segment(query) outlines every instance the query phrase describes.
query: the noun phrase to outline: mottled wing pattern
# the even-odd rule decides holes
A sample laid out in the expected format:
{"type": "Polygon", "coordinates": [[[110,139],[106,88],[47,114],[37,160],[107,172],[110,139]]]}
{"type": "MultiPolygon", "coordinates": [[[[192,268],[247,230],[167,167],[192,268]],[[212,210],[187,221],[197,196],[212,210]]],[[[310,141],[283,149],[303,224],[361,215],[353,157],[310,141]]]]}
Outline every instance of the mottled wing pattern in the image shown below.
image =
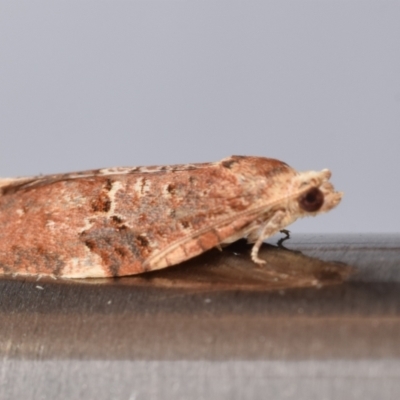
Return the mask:
{"type": "Polygon", "coordinates": [[[195,164],[157,167],[119,168],[0,181],[0,227],[0,272],[28,275],[50,275],[68,277],[97,277],[129,275],[173,265],[203,252],[223,242],[257,222],[257,213],[265,203],[263,196],[278,174],[287,173],[291,175],[293,170],[285,164],[275,160],[251,157],[230,157],[218,163],[195,164]]]}
{"type": "Polygon", "coordinates": [[[97,169],[68,173],[64,173],[48,175],[42,175],[31,177],[9,178],[0,178],[0,195],[10,194],[24,190],[29,190],[48,185],[62,181],[67,181],[83,179],[95,179],[106,176],[111,177],[121,175],[127,175],[134,176],[152,174],[164,174],[169,172],[186,171],[197,169],[202,169],[217,164],[215,163],[198,163],[196,164],[179,164],[167,166],[128,167],[120,167],[97,169]]]}

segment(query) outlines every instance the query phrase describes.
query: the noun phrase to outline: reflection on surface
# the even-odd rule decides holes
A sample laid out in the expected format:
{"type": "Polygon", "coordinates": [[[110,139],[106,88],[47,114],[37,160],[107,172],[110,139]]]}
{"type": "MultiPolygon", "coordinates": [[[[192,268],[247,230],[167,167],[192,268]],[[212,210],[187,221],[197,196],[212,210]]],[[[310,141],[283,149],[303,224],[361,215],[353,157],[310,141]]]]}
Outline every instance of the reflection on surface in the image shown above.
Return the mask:
{"type": "Polygon", "coordinates": [[[221,251],[215,249],[180,265],[136,276],[113,279],[97,279],[89,281],[98,284],[106,284],[171,288],[203,289],[208,290],[270,290],[300,287],[321,286],[341,283],[351,274],[352,268],[342,263],[327,262],[303,255],[301,252],[289,250],[281,246],[263,245],[259,253],[260,257],[265,260],[267,264],[257,265],[250,258],[251,245],[248,245],[244,240],[237,242],[221,251]]]}

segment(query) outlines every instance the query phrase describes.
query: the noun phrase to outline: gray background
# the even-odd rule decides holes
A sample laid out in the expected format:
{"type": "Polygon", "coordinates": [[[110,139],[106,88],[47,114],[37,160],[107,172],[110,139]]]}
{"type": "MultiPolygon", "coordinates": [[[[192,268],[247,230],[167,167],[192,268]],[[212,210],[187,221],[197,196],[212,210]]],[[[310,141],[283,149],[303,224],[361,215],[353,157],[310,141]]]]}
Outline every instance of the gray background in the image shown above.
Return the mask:
{"type": "Polygon", "coordinates": [[[346,194],[341,206],[327,215],[298,222],[292,229],[297,232],[399,232],[400,217],[397,209],[399,200],[400,52],[400,1],[200,1],[1,1],[0,5],[0,176],[30,175],[88,169],[109,166],[163,164],[214,161],[232,154],[269,156],[283,160],[299,170],[331,168],[335,185],[346,194]]]}

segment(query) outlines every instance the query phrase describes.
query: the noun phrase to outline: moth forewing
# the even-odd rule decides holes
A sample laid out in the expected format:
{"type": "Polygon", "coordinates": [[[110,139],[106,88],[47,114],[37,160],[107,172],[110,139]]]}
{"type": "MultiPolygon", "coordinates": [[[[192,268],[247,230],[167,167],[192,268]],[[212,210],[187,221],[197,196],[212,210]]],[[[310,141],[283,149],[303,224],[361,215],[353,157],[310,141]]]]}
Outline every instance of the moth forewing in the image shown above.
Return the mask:
{"type": "Polygon", "coordinates": [[[144,264],[147,270],[153,270],[162,268],[179,263],[202,253],[214,247],[224,244],[228,244],[247,236],[247,232],[251,231],[256,227],[254,218],[254,211],[245,213],[242,215],[232,215],[227,218],[215,221],[201,229],[184,236],[176,241],[169,244],[165,247],[154,253],[146,260],[144,264]]]}
{"type": "Polygon", "coordinates": [[[47,275],[71,278],[132,275],[177,264],[212,248],[244,237],[255,243],[252,253],[253,261],[260,262],[257,253],[262,240],[293,222],[296,218],[329,210],[340,201],[341,194],[334,191],[329,179],[329,171],[311,172],[300,174],[281,161],[258,157],[231,156],[215,163],[144,167],[124,167],[35,177],[0,180],[0,274],[47,275]],[[323,204],[319,206],[320,199],[323,195],[323,204]],[[311,193],[312,187],[319,192],[311,193]]]}

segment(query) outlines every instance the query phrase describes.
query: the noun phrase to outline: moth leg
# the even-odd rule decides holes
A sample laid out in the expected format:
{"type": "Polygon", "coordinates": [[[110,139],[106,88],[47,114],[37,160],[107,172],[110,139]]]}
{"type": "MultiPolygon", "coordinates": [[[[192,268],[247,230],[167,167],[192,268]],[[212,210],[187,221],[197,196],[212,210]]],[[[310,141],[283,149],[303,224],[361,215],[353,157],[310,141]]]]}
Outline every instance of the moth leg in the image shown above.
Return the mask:
{"type": "Polygon", "coordinates": [[[286,229],[283,229],[279,232],[285,234],[286,236],[278,240],[277,245],[278,247],[285,248],[283,244],[283,242],[289,239],[290,239],[290,231],[286,229]]]}
{"type": "Polygon", "coordinates": [[[290,238],[290,231],[286,229],[281,229],[280,232],[281,233],[285,234],[287,236],[283,239],[285,240],[290,238]]]}
{"type": "Polygon", "coordinates": [[[264,260],[259,258],[258,255],[259,250],[262,244],[264,239],[268,237],[273,235],[281,226],[281,222],[285,215],[285,212],[279,209],[268,222],[264,226],[258,237],[258,238],[253,247],[251,251],[251,259],[257,264],[264,264],[267,262],[264,260]]]}

